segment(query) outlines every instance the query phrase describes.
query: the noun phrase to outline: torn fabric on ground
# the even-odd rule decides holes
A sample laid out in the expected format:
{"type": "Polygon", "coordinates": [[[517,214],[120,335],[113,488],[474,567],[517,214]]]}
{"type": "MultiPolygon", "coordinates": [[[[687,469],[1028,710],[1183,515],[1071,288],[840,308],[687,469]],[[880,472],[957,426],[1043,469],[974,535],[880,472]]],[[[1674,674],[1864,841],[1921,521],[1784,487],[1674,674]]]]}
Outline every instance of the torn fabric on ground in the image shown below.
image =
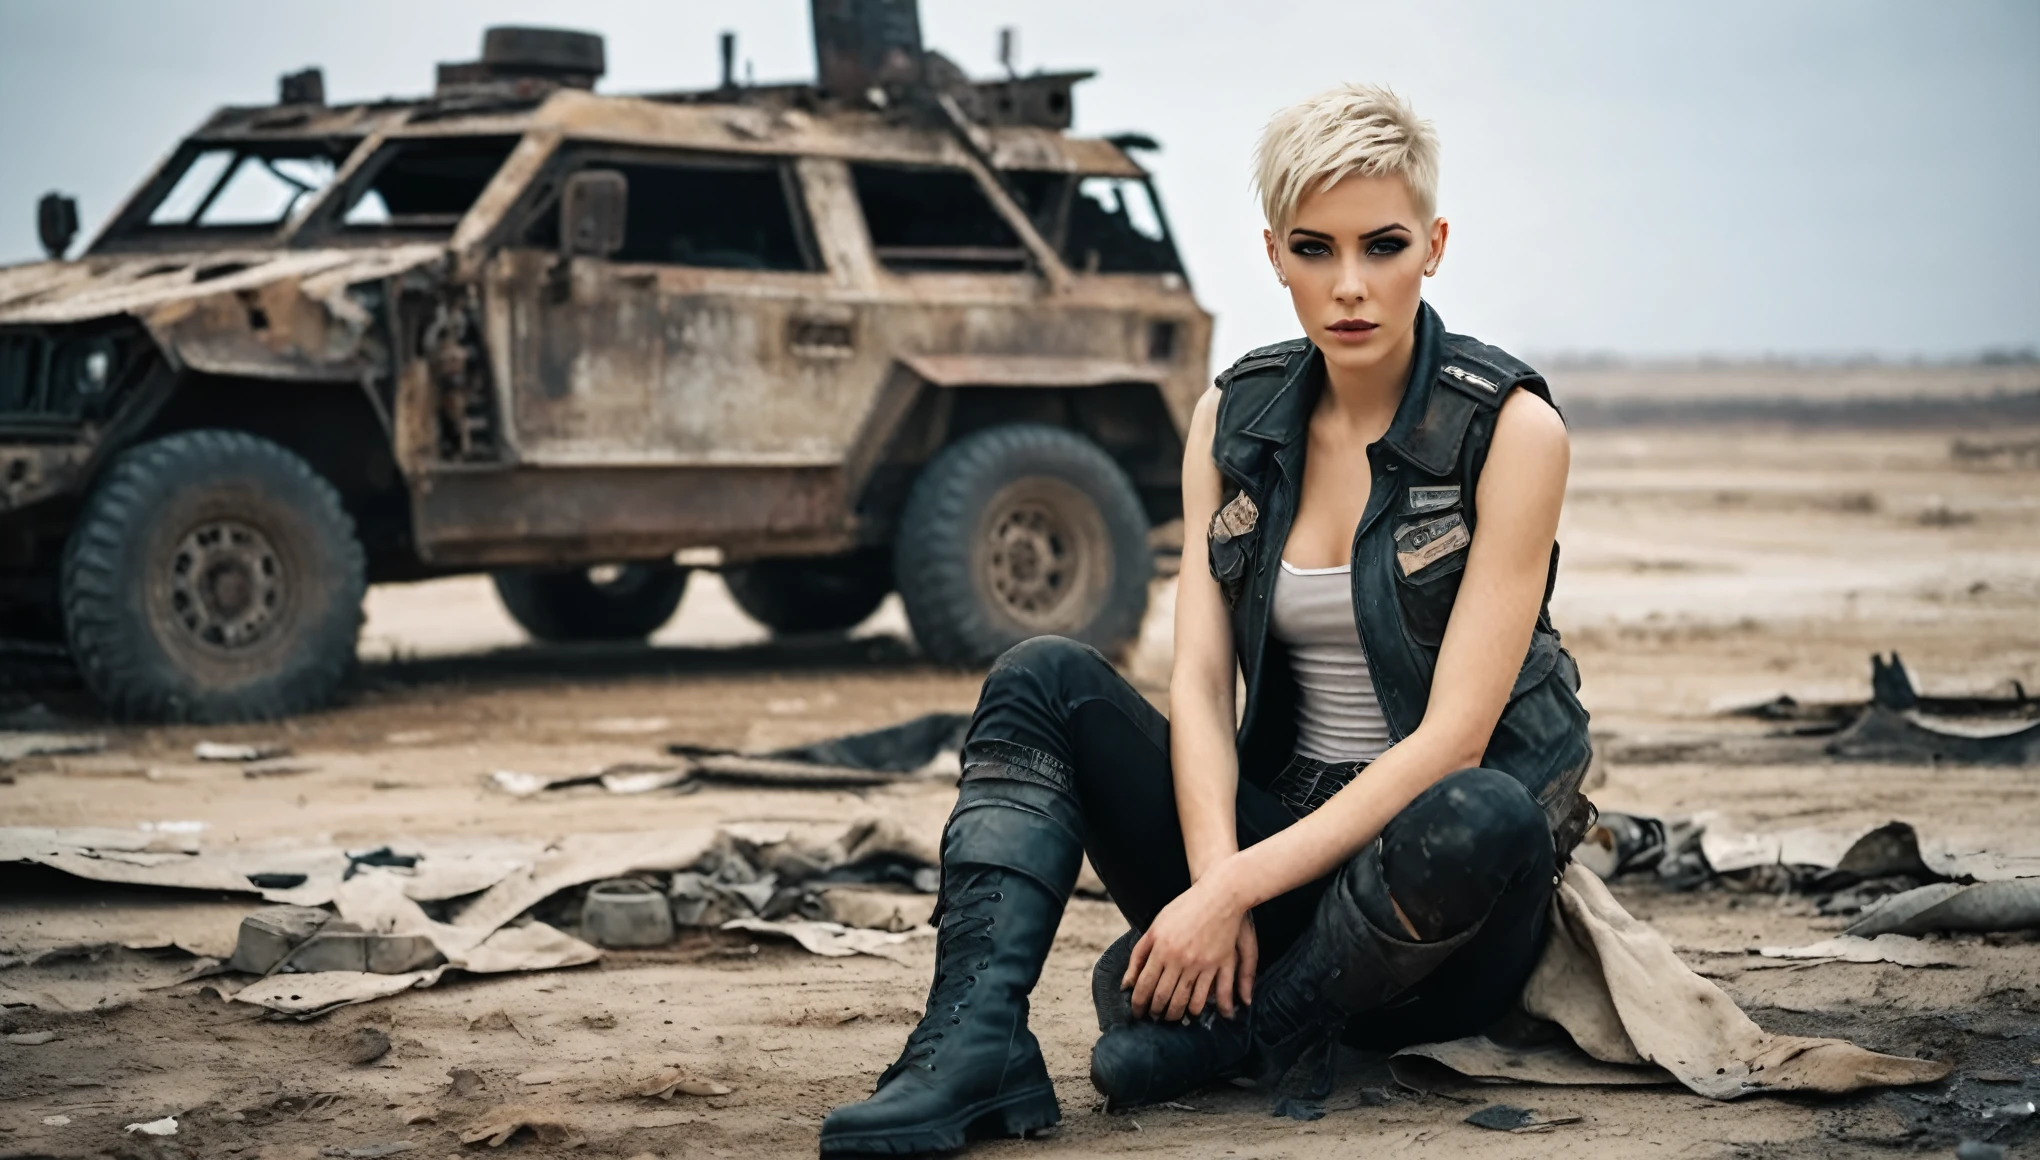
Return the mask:
{"type": "Polygon", "coordinates": [[[1634,1073],[1636,1082],[1676,1081],[1707,1098],[1727,1100],[1763,1091],[1814,1091],[1831,1093],[1932,1082],[1949,1074],[1949,1064],[1878,1054],[1841,1040],[1772,1034],[1756,1026],[1719,987],[1689,970],[1661,934],[1627,913],[1592,872],[1574,864],[1568,867],[1553,903],[1552,929],[1543,955],[1522,995],[1525,1012],[1563,1027],[1573,1043],[1573,1054],[1558,1046],[1531,1053],[1480,1037],[1406,1049],[1397,1055],[1431,1059],[1469,1076],[1553,1083],[1598,1084],[1610,1082],[1610,1066],[1634,1073]]]}

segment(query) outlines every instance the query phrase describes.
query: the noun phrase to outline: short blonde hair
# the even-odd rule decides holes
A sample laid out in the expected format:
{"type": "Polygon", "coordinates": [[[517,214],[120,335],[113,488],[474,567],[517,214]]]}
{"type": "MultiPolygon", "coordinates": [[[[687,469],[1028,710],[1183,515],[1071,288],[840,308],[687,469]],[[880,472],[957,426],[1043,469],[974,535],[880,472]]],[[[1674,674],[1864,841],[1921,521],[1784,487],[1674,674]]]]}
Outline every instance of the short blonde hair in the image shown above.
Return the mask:
{"type": "Polygon", "coordinates": [[[1316,95],[1277,113],[1264,128],[1254,154],[1254,183],[1271,230],[1286,228],[1303,197],[1330,187],[1349,176],[1399,175],[1408,187],[1424,228],[1435,214],[1439,147],[1434,127],[1391,90],[1383,86],[1349,83],[1316,95]]]}

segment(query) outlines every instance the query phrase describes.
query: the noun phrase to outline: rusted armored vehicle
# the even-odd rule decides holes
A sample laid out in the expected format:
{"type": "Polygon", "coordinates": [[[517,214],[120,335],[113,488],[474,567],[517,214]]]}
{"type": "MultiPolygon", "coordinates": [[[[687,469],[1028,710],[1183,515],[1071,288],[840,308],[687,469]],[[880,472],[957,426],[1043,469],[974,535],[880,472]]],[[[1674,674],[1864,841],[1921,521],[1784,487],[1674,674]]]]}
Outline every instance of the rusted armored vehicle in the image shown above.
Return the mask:
{"type": "Polygon", "coordinates": [[[1210,319],[1192,297],[1135,139],[1069,135],[1074,72],[973,81],[921,44],[912,0],[814,0],[819,81],[774,87],[738,84],[724,37],[724,84],[710,91],[598,96],[603,41],[581,32],[491,28],[480,61],[441,66],[432,97],[328,105],[316,70],[284,77],[277,105],[223,108],[169,154],[74,261],[60,260],[77,222],[76,204],[52,195],[39,208],[49,260],[0,272],[0,637],[65,641],[91,690],[124,717],[215,720],[290,714],[325,702],[353,661],[365,584],[488,571],[510,613],[536,637],[556,641],[643,638],[671,616],[693,567],[719,567],[741,607],[781,634],[854,626],[897,589],[922,650],[940,662],[979,663],[1025,636],[1054,631],[1107,645],[1137,631],[1151,574],[1150,525],[1175,517],[1182,433],[1205,378],[1210,319]]]}

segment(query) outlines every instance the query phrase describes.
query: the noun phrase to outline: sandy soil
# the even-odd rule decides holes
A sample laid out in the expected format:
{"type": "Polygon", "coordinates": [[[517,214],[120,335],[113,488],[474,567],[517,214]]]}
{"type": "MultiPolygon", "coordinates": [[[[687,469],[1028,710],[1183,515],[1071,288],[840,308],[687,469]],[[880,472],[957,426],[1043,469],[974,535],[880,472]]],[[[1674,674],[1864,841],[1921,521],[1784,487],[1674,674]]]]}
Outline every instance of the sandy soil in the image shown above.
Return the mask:
{"type": "MultiPolygon", "coordinates": [[[[0,969],[0,985],[43,990],[72,1011],[8,1010],[1,1031],[57,1033],[39,1046],[0,1042],[0,1155],[285,1156],[410,1141],[421,1154],[457,1154],[461,1132],[513,1108],[564,1126],[564,1139],[516,1138],[521,1154],[728,1156],[811,1154],[823,1112],[865,1094],[918,1015],[933,948],[910,942],[902,965],[876,958],[823,960],[779,944],[715,935],[566,972],[454,981],[303,1024],[269,1020],[187,985],[159,988],[188,958],[120,949],[0,969]],[[619,1096],[624,1077],[670,1059],[731,1086],[731,1095],[659,1101],[619,1096]],[[383,1029],[396,1047],[374,1066],[346,1063],[347,1040],[363,1026],[383,1029]],[[122,1126],[176,1113],[183,1127],[172,1142],[121,1133],[122,1126]]],[[[885,813],[934,831],[954,791],[931,783],[853,792],[707,789],[690,795],[624,799],[582,788],[519,801],[481,788],[489,771],[570,772],[653,755],[669,740],[752,747],[787,744],[972,704],[978,678],[919,664],[893,602],[849,640],[774,643],[737,613],[714,576],[702,576],[652,649],[536,649],[524,644],[481,580],[445,581],[373,592],[361,675],[340,707],[274,727],[115,729],[108,753],[17,762],[0,798],[8,824],[66,826],[199,821],[206,844],[291,840],[361,846],[419,840],[677,828],[731,820],[838,820],[885,813]],[[197,739],[285,741],[310,772],[258,780],[189,758],[197,739]]],[[[1649,754],[1648,740],[1748,729],[1711,715],[1722,703],[1787,691],[1806,699],[1866,694],[1869,652],[1897,648],[1928,689],[1951,691],[2040,679],[2040,470],[2014,456],[1954,456],[1953,435],[1681,431],[1588,432],[1578,438],[1556,619],[1579,658],[1604,751],[1649,754]]],[[[1935,1088],[1831,1100],[1756,1098],[1722,1106],[1679,1091],[1486,1087],[1421,1093],[1397,1087],[1378,1060],[1353,1054],[1328,1116],[1312,1124],[1270,1117],[1264,1097],[1233,1089],[1130,1115],[1101,1115],[1088,1079],[1090,961],[1124,926],[1108,902],[1073,902],[1037,995],[1034,1017],[1066,1115],[1057,1140],[984,1144],[976,1154],[1321,1157],[1355,1155],[1815,1157],[1923,1150],[1940,1155],[1990,1127],[1978,1109],[2033,1098],[2040,1087],[2040,944],[2017,938],[1961,939],[1953,970],[1846,964],[1780,968],[1747,948],[1821,939],[1843,926],[1802,899],[1624,884],[1617,893],[1767,1026],[1956,1061],[1956,1077],[1935,1088]],[[1547,1133],[1514,1137],[1461,1122],[1488,1101],[1584,1118],[1547,1133]]],[[[1719,809],[1740,825],[1868,827],[1896,818],[1982,844],[2021,841],[2040,828],[2040,770],[1612,761],[1599,803],[1654,813],[1719,809]]],[[[228,947],[245,902],[81,886],[47,874],[0,876],[0,952],[15,961],[78,942],[228,947]]],[[[1154,632],[1128,668],[1150,682],[1167,668],[1154,632]]],[[[2032,440],[2039,431],[1970,432],[1971,442],[2032,440]]],[[[73,693],[49,699],[59,713],[90,714],[73,693]]]]}

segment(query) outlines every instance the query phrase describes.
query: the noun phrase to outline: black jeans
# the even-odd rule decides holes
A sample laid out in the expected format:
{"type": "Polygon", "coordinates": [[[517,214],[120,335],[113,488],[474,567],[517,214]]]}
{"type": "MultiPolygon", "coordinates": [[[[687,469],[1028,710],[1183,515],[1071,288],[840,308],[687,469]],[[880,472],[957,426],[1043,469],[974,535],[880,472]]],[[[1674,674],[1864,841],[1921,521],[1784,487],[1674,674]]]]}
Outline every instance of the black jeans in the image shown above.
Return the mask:
{"type": "MultiPolygon", "coordinates": [[[[1482,923],[1479,932],[1430,975],[1372,1014],[1349,1025],[1347,1042],[1382,1049],[1472,1035],[1509,1011],[1541,952],[1555,874],[1548,820],[1524,786],[1505,773],[1479,768],[1455,772],[1422,793],[1392,820],[1379,840],[1355,857],[1380,857],[1388,892],[1424,942],[1445,939],[1482,923]]],[[[1085,852],[1130,925],[1140,930],[1191,883],[1170,773],[1169,724],[1096,650],[1062,638],[1040,637],[1017,646],[1002,657],[988,676],[964,746],[966,779],[973,764],[1038,765],[1074,790],[1085,852]]],[[[1254,910],[1262,961],[1271,964],[1310,925],[1330,875],[1265,902],[1254,910]]],[[[1243,771],[1237,794],[1236,823],[1241,847],[1270,837],[1298,819],[1281,798],[1250,781],[1243,771]]],[[[1391,935],[1408,936],[1384,898],[1369,918],[1391,935]]]]}

